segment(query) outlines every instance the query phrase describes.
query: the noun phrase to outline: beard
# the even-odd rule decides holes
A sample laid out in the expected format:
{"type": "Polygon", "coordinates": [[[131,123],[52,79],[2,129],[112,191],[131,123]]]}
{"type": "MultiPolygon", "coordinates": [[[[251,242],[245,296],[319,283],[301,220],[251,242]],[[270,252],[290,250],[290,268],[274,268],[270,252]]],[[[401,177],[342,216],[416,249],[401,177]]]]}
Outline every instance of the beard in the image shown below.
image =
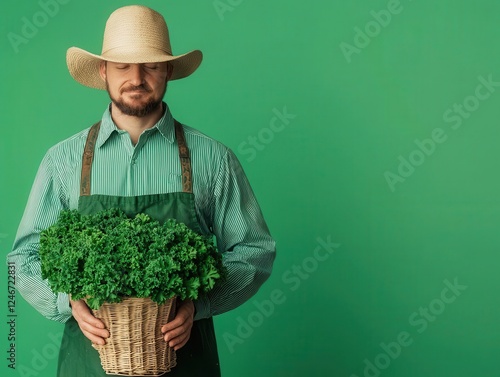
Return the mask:
{"type": "MultiPolygon", "coordinates": [[[[108,82],[106,79],[106,89],[111,100],[116,107],[124,114],[130,116],[139,117],[139,118],[147,116],[157,110],[159,106],[161,106],[167,87],[166,83],[163,91],[160,96],[156,97],[151,97],[144,103],[139,104],[134,106],[126,103],[123,97],[117,98],[114,97],[109,90],[108,82]]],[[[152,91],[150,87],[146,84],[142,84],[138,86],[130,86],[122,90],[120,94],[122,94],[131,91],[143,91],[147,93],[151,93],[152,91]]]]}

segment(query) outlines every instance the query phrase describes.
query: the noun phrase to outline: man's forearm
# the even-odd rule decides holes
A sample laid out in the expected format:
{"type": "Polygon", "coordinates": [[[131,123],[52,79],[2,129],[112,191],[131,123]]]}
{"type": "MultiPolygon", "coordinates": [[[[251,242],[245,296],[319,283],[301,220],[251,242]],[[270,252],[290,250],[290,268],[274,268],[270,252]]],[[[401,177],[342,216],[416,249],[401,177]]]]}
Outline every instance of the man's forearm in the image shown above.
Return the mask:
{"type": "Polygon", "coordinates": [[[228,271],[228,279],[223,283],[217,284],[212,291],[195,301],[196,313],[195,320],[206,318],[229,311],[239,306],[247,301],[255,294],[270,275],[275,255],[275,250],[274,241],[270,240],[265,243],[266,248],[254,248],[244,247],[236,248],[232,251],[224,253],[224,264],[228,271]]]}
{"type": "Polygon", "coordinates": [[[16,264],[16,288],[25,300],[46,318],[63,323],[67,321],[71,316],[71,309],[69,306],[69,297],[65,294],[56,294],[52,292],[46,280],[41,279],[40,262],[28,248],[15,248],[8,256],[8,261],[16,264]]]}

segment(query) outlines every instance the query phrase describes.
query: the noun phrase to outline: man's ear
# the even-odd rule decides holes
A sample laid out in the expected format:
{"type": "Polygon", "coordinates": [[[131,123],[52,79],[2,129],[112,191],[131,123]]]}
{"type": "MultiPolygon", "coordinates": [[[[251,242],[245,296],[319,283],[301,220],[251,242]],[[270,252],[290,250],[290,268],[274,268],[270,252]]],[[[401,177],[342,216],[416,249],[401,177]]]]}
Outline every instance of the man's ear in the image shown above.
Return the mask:
{"type": "Polygon", "coordinates": [[[99,73],[103,81],[106,81],[106,60],[105,62],[104,60],[100,62],[99,71],[99,73]]]}
{"type": "Polygon", "coordinates": [[[171,63],[169,62],[167,62],[167,74],[166,81],[168,82],[173,73],[173,67],[171,63]]]}

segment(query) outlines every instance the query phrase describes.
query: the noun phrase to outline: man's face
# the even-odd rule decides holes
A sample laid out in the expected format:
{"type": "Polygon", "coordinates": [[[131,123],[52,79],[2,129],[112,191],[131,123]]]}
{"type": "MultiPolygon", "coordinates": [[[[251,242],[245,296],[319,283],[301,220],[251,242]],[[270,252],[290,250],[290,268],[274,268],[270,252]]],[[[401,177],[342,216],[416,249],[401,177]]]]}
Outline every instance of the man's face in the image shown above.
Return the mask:
{"type": "Polygon", "coordinates": [[[158,108],[162,102],[166,89],[167,82],[171,74],[171,69],[167,62],[156,63],[130,64],[107,62],[102,62],[100,69],[101,77],[105,80],[108,93],[115,106],[123,113],[130,116],[141,117],[147,116],[158,108]]]}

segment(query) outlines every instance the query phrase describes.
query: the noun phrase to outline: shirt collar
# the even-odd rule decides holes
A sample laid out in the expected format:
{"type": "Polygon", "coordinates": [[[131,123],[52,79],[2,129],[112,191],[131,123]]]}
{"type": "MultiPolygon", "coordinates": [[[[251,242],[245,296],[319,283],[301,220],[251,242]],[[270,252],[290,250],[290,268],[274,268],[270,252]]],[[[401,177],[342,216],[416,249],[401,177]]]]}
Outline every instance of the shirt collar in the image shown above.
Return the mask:
{"type": "MultiPolygon", "coordinates": [[[[111,115],[111,103],[106,109],[102,117],[101,122],[100,131],[96,142],[96,146],[100,148],[112,135],[125,132],[117,127],[113,121],[111,115]]],[[[174,123],[174,119],[171,113],[167,104],[164,101],[163,104],[165,110],[163,115],[155,125],[150,129],[157,129],[164,138],[171,143],[173,143],[175,139],[174,123]]]]}

